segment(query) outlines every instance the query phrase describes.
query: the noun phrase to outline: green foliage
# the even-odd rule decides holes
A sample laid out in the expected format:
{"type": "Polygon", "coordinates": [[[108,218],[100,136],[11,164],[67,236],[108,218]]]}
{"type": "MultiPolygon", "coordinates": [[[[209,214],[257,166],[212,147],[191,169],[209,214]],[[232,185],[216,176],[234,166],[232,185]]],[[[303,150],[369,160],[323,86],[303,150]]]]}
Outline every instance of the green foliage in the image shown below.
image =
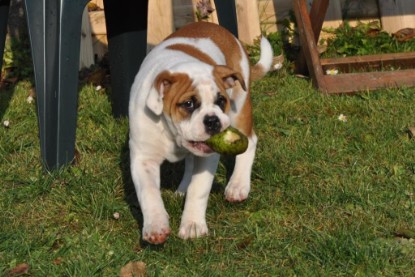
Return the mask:
{"type": "MultiPolygon", "coordinates": [[[[273,33],[266,34],[265,37],[267,38],[271,45],[275,56],[282,54],[283,46],[283,41],[280,33],[278,32],[271,32],[273,33]]],[[[259,59],[260,53],[260,43],[261,39],[260,37],[256,39],[252,45],[245,45],[252,63],[256,63],[259,59]]]]}
{"type": "Polygon", "coordinates": [[[386,32],[380,30],[380,26],[376,23],[370,23],[368,24],[360,23],[355,27],[351,27],[347,20],[343,25],[336,29],[331,31],[336,36],[327,40],[327,50],[323,56],[325,57],[346,56],[353,56],[384,53],[393,53],[415,51],[415,39],[403,42],[399,42],[395,37],[390,35],[386,32]]]}
{"type": "Polygon", "coordinates": [[[32,78],[33,74],[33,67],[31,57],[30,45],[28,37],[23,37],[20,39],[9,38],[6,43],[3,58],[3,72],[2,77],[9,78],[16,78],[20,80],[32,78]]]}

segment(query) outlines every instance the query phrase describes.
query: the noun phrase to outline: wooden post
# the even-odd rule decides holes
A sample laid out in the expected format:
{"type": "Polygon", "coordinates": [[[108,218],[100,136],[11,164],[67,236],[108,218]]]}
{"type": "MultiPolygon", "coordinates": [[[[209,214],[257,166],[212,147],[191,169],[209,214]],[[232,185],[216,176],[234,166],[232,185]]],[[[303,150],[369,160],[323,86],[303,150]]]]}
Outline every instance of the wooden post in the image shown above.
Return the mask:
{"type": "Polygon", "coordinates": [[[89,12],[89,16],[91,27],[92,39],[94,55],[96,56],[98,60],[102,59],[108,51],[108,43],[106,26],[104,10],[99,11],[95,11],[89,12]]]}
{"type": "Polygon", "coordinates": [[[239,39],[243,42],[248,44],[252,44],[257,37],[261,35],[259,16],[258,10],[257,1],[249,0],[236,0],[236,6],[238,22],[238,31],[239,39]]]}
{"type": "Polygon", "coordinates": [[[94,56],[92,44],[91,29],[88,13],[88,9],[89,8],[85,7],[82,18],[81,36],[80,49],[80,56],[79,69],[81,69],[85,67],[89,67],[94,64],[94,56]]]}
{"type": "Polygon", "coordinates": [[[173,8],[172,0],[149,0],[148,15],[148,23],[147,48],[150,49],[158,44],[174,31],[174,27],[173,8]]]}

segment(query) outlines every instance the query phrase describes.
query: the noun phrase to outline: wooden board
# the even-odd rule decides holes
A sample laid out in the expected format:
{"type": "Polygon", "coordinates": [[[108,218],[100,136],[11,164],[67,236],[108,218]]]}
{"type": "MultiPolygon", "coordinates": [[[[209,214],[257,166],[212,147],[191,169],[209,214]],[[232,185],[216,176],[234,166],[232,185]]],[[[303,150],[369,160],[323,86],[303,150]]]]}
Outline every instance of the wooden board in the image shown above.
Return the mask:
{"type": "Polygon", "coordinates": [[[91,33],[91,29],[88,15],[88,11],[87,6],[84,10],[82,18],[81,37],[80,52],[80,56],[79,69],[81,69],[85,67],[89,67],[94,64],[94,57],[92,43],[91,33]]]}
{"type": "Polygon", "coordinates": [[[105,34],[103,35],[94,35],[92,36],[92,40],[94,56],[95,57],[99,60],[101,60],[108,51],[108,42],[107,35],[105,34]]]}
{"type": "Polygon", "coordinates": [[[415,68],[415,52],[407,52],[405,53],[400,53],[380,54],[372,55],[358,56],[335,58],[331,58],[321,59],[321,63],[324,72],[328,69],[338,69],[341,73],[348,72],[368,70],[388,70],[392,67],[396,70],[402,69],[415,68]]]}
{"type": "Polygon", "coordinates": [[[90,0],[90,2],[95,4],[96,5],[101,9],[105,9],[104,8],[103,0],[90,0]]]}
{"type": "Polygon", "coordinates": [[[174,26],[175,29],[178,29],[195,20],[195,17],[193,11],[192,0],[177,0],[173,2],[174,26]]]}
{"type": "Polygon", "coordinates": [[[252,44],[257,37],[261,35],[258,10],[257,1],[249,0],[236,0],[236,6],[238,22],[238,31],[239,39],[243,42],[248,44],[252,44]]]}
{"type": "Polygon", "coordinates": [[[404,28],[415,28],[415,0],[379,0],[379,5],[381,17],[382,26],[385,31],[392,33],[404,28]]]}
{"type": "Polygon", "coordinates": [[[174,31],[173,5],[171,0],[149,0],[148,23],[147,41],[148,47],[146,48],[150,49],[159,43],[174,31]]]}
{"type": "Polygon", "coordinates": [[[89,12],[89,18],[91,26],[91,31],[93,35],[103,35],[107,33],[106,27],[105,16],[103,9],[102,11],[95,11],[89,12]]]}
{"type": "Polygon", "coordinates": [[[353,73],[334,75],[324,75],[324,86],[319,88],[322,92],[332,94],[352,94],[357,92],[373,90],[384,88],[388,88],[411,87],[415,86],[415,69],[407,69],[409,70],[404,70],[389,72],[375,72],[353,73]]]}

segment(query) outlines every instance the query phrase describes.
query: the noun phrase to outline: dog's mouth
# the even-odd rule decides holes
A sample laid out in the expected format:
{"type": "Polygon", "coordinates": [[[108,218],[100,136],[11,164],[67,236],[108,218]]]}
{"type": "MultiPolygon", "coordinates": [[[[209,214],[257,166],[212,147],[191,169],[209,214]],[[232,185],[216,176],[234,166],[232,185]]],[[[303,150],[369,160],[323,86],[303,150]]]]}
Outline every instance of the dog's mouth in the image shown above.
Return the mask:
{"type": "Polygon", "coordinates": [[[205,142],[201,141],[189,141],[189,146],[194,150],[199,153],[206,154],[210,154],[214,152],[205,142]]]}

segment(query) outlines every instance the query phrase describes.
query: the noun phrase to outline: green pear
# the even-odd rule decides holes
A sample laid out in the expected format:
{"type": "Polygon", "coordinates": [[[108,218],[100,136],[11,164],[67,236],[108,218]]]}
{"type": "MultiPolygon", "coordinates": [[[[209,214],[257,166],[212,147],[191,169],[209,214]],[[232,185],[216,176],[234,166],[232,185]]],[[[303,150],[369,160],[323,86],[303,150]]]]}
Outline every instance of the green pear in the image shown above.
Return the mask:
{"type": "Polygon", "coordinates": [[[248,146],[248,138],[238,130],[232,127],[228,127],[228,128],[221,132],[210,137],[205,143],[210,147],[216,152],[220,154],[227,155],[232,155],[234,156],[245,152],[248,146]]]}

